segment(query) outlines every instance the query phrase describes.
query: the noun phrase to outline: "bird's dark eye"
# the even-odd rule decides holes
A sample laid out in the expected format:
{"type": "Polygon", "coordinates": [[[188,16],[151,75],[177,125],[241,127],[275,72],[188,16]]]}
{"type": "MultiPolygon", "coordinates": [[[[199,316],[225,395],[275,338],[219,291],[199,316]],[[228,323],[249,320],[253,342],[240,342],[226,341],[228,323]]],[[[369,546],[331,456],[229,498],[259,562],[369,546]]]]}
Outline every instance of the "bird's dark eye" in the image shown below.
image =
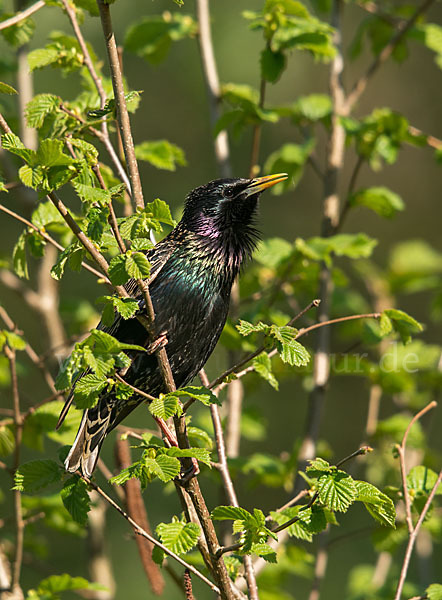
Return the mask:
{"type": "Polygon", "coordinates": [[[229,188],[225,188],[223,191],[223,196],[226,198],[233,198],[234,194],[235,196],[235,192],[234,188],[230,187],[229,188]]]}

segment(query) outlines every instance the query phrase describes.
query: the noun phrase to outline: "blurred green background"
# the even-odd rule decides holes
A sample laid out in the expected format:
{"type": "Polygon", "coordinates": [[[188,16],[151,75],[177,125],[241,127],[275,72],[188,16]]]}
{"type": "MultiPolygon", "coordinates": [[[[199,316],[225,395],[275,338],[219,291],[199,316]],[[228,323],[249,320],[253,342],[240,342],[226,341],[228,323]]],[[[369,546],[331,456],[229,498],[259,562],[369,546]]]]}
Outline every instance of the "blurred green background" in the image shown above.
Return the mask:
{"type": "MultiPolygon", "coordinates": [[[[140,107],[132,119],[135,142],[165,138],[183,148],[189,165],[173,172],[161,171],[141,162],[141,174],[146,202],[158,197],[168,202],[178,217],[186,194],[195,187],[217,177],[207,99],[196,39],[173,44],[167,60],[156,67],[132,55],[124,54],[124,73],[132,89],[143,90],[140,107]]],[[[395,164],[375,173],[364,165],[358,186],[386,185],[402,197],[407,208],[392,221],[381,219],[370,211],[353,210],[343,231],[352,232],[364,231],[380,240],[373,257],[378,264],[385,265],[393,245],[404,239],[422,239],[441,250],[442,201],[440,170],[429,149],[405,146],[395,164]]],[[[442,138],[442,78],[430,52],[417,43],[408,42],[410,57],[402,64],[389,61],[376,74],[356,111],[357,116],[368,114],[375,108],[388,106],[406,116],[414,127],[442,138]]],[[[249,30],[241,11],[261,9],[261,0],[212,0],[213,38],[221,81],[259,86],[259,53],[262,48],[262,36],[249,30]]],[[[281,236],[289,240],[320,234],[322,187],[316,176],[308,166],[297,188],[280,197],[263,196],[260,211],[260,227],[265,237],[281,236]]],[[[320,435],[334,450],[336,460],[358,448],[366,415],[368,388],[353,377],[332,379],[328,398],[326,407],[320,435]],[[351,424],[343,437],[340,424],[351,424]]],[[[307,393],[298,384],[284,380],[279,393],[266,386],[246,394],[246,403],[261,410],[270,437],[265,450],[277,455],[292,448],[303,432],[307,393]],[[284,403],[284,419],[275,418],[274,404],[284,403]]],[[[108,510],[108,543],[118,585],[116,599],[139,600],[152,597],[141,566],[131,531],[118,514],[108,510]]],[[[293,53],[281,81],[268,87],[267,104],[291,103],[300,95],[327,91],[328,67],[303,54],[293,53]]],[[[337,544],[330,553],[327,580],[320,597],[324,600],[343,598],[348,572],[358,562],[373,562],[375,556],[367,540],[357,538],[345,544],[337,544]]],[[[187,0],[181,10],[170,0],[121,0],[111,7],[117,41],[123,41],[125,29],[143,15],[179,10],[194,14],[194,2],[187,0]]],[[[85,543],[82,539],[61,537],[54,533],[49,539],[51,572],[87,576],[85,543]]],[[[38,351],[46,349],[37,318],[17,296],[2,288],[1,300],[38,351]]],[[[174,489],[165,497],[162,484],[154,483],[144,494],[152,525],[181,511],[174,489]]],[[[68,99],[77,96],[79,83],[74,74],[64,78],[56,70],[44,69],[35,76],[35,93],[51,92],[68,99]]],[[[253,488],[246,483],[237,488],[241,505],[249,508],[257,504],[265,511],[285,503],[288,494],[282,489],[253,488]]],[[[86,299],[93,304],[99,290],[91,276],[69,272],[60,283],[65,295],[80,306],[86,299]]],[[[46,8],[35,15],[37,29],[30,48],[41,47],[53,29],[71,34],[69,23],[57,8],[46,8]]],[[[263,128],[260,164],[284,142],[295,140],[295,130],[286,121],[263,128]]],[[[234,176],[248,176],[251,136],[249,131],[239,139],[230,139],[234,176]]],[[[0,255],[8,257],[22,227],[2,213],[0,217],[0,255]]],[[[20,389],[25,407],[47,394],[39,376],[24,376],[20,389]]],[[[100,57],[106,58],[99,20],[87,15],[82,30],[100,57]]],[[[408,296],[400,306],[425,324],[429,301],[423,293],[408,296]]],[[[355,5],[347,5],[344,26],[344,46],[348,45],[364,13],[355,5]]],[[[356,508],[342,518],[339,534],[370,524],[362,509],[356,508]]],[[[50,572],[44,558],[24,568],[24,585],[34,585],[50,572]]],[[[371,58],[367,51],[357,61],[348,63],[344,83],[349,87],[371,58]]],[[[305,598],[310,586],[308,580],[287,581],[287,589],[297,598],[305,598]]],[[[434,412],[429,444],[441,448],[439,431],[442,424],[440,411],[434,412]]],[[[202,483],[210,507],[220,501],[216,485],[202,483]]],[[[225,363],[224,354],[217,353],[208,365],[209,374],[216,375],[225,363]]],[[[127,424],[149,424],[149,417],[141,407],[127,424]]],[[[442,23],[442,5],[433,6],[427,20],[442,23]]],[[[426,342],[440,342],[441,327],[425,331],[426,342]]],[[[356,160],[350,152],[343,177],[346,183],[356,160]]],[[[112,465],[112,443],[106,443],[103,450],[103,460],[112,465]]],[[[244,452],[260,451],[260,443],[243,441],[244,452]]],[[[9,390],[0,388],[0,405],[9,406],[9,390]]],[[[166,598],[183,597],[172,584],[168,584],[166,598]]],[[[195,583],[196,598],[210,597],[207,591],[195,583]]],[[[395,411],[388,401],[382,407],[383,415],[395,411]]],[[[5,474],[0,474],[3,490],[10,484],[5,474]]],[[[324,159],[324,145],[318,145],[318,158],[324,159]]],[[[4,203],[14,207],[13,192],[4,203]]],[[[6,55],[10,50],[2,41],[0,51],[6,55]]],[[[47,446],[47,453],[55,453],[55,444],[47,446]]],[[[440,552],[433,563],[441,565],[440,552]]]]}

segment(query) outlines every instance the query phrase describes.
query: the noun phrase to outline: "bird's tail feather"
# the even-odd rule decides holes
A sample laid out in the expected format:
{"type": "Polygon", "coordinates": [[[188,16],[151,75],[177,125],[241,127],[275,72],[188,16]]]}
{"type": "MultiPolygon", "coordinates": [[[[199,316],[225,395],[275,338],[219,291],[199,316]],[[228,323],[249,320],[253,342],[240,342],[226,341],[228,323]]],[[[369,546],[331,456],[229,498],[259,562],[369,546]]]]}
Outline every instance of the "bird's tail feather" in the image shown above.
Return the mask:
{"type": "Polygon", "coordinates": [[[100,449],[108,431],[111,412],[105,403],[100,402],[97,406],[84,412],[80,426],[73,444],[64,464],[67,471],[72,472],[81,471],[83,475],[90,477],[94,470],[97,462],[100,449]]]}

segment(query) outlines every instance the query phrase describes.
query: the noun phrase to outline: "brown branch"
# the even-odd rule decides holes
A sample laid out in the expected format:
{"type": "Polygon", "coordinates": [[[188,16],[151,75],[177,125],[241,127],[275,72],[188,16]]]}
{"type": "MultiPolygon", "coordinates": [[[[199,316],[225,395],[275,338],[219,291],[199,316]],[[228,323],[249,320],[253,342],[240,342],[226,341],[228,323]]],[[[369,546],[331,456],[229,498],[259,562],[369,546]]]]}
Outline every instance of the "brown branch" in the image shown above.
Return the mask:
{"type": "Polygon", "coordinates": [[[401,444],[397,446],[398,453],[399,453],[401,477],[402,481],[404,499],[406,512],[406,520],[409,533],[411,535],[414,530],[412,519],[411,504],[406,478],[405,452],[408,436],[412,426],[425,414],[438,405],[436,401],[432,401],[414,416],[407,427],[402,440],[401,444]]]}
{"type": "MultiPolygon", "coordinates": [[[[11,348],[6,343],[4,351],[9,363],[13,401],[15,433],[15,445],[13,470],[14,475],[20,464],[20,456],[23,426],[22,416],[20,412],[20,402],[16,366],[16,359],[15,350],[11,348]]],[[[18,490],[13,490],[14,502],[14,511],[16,534],[15,552],[12,570],[11,585],[11,590],[19,596],[22,595],[20,584],[20,577],[23,558],[24,530],[24,525],[21,498],[21,492],[18,490]]]]}
{"type": "MultiPolygon", "coordinates": [[[[225,379],[227,377],[233,373],[236,373],[238,369],[252,360],[264,351],[268,347],[263,344],[256,350],[247,355],[237,363],[225,371],[208,385],[209,389],[217,388],[225,379]]],[[[312,308],[319,306],[321,300],[315,299],[287,323],[288,326],[292,326],[296,321],[312,308]]],[[[190,404],[192,399],[184,405],[184,410],[186,410],[190,404]]]]}
{"type": "MultiPolygon", "coordinates": [[[[151,530],[147,514],[141,493],[141,485],[139,479],[131,479],[124,484],[124,488],[126,499],[126,503],[128,514],[146,531],[150,534],[151,530]]],[[[152,559],[153,544],[141,536],[136,536],[136,541],[142,565],[151,586],[153,593],[158,596],[162,595],[165,583],[158,566],[152,559]]],[[[132,464],[130,447],[127,441],[119,439],[115,445],[115,453],[120,470],[127,468],[132,464]]]]}
{"type": "Polygon", "coordinates": [[[84,476],[80,477],[114,508],[127,520],[134,529],[135,533],[142,536],[154,545],[160,548],[166,555],[171,557],[183,566],[188,569],[216,593],[220,594],[220,589],[194,567],[186,562],[179,556],[173,552],[147,532],[124,511],[120,506],[97,485],[84,476]]]}
{"type": "MultiPolygon", "coordinates": [[[[44,240],[52,245],[62,252],[66,249],[61,245],[48,234],[41,230],[28,220],[3,205],[0,204],[0,211],[4,212],[19,221],[23,223],[38,233],[44,240]]],[[[83,261],[82,260],[81,266],[99,278],[103,278],[103,274],[99,272],[95,269],[83,261]]],[[[111,283],[108,279],[105,283],[111,283]]]]}
{"type": "MultiPolygon", "coordinates": [[[[253,177],[256,175],[258,164],[261,139],[262,127],[262,123],[260,120],[254,127],[253,131],[252,146],[249,170],[249,177],[253,177]]],[[[262,77],[260,84],[260,92],[259,103],[258,105],[261,110],[264,106],[266,89],[266,82],[262,77]]]]}
{"type": "Polygon", "coordinates": [[[351,110],[358,101],[365,90],[369,81],[377,71],[390,57],[397,46],[416,22],[420,16],[428,10],[435,0],[424,0],[409,19],[405,21],[401,21],[398,26],[398,29],[389,42],[376,57],[363,75],[357,80],[347,98],[345,104],[345,108],[347,115],[351,110]]]}
{"type": "Polygon", "coordinates": [[[408,128],[408,132],[411,136],[416,137],[425,137],[425,141],[427,145],[437,150],[442,150],[442,140],[437,138],[432,135],[426,134],[416,127],[409,125],[408,128]]]}
{"type": "Polygon", "coordinates": [[[144,208],[144,201],[138,167],[135,155],[134,146],[129,117],[126,104],[123,80],[119,62],[117,47],[113,30],[109,5],[102,0],[97,0],[106,47],[111,74],[115,102],[119,127],[123,145],[126,162],[128,169],[132,194],[136,207],[140,208],[144,208]]]}
{"type": "MultiPolygon", "coordinates": [[[[109,213],[109,217],[108,221],[118,245],[121,253],[126,253],[126,247],[120,232],[117,221],[115,212],[113,206],[112,199],[110,199],[108,203],[109,213]]],[[[92,169],[98,180],[101,188],[105,191],[106,186],[98,163],[92,167],[92,169]]]]}
{"type": "MultiPolygon", "coordinates": [[[[204,77],[208,94],[211,124],[213,128],[220,117],[220,109],[219,109],[221,93],[211,34],[209,0],[197,0],[196,7],[199,29],[199,33],[198,38],[204,77]]],[[[223,130],[218,134],[214,140],[214,148],[216,160],[221,177],[231,177],[230,153],[227,132],[223,130]]]]}
{"type": "Polygon", "coordinates": [[[23,20],[30,17],[33,14],[45,6],[44,0],[38,0],[26,9],[20,12],[6,20],[2,21],[0,24],[0,31],[10,27],[17,24],[23,20]]]}

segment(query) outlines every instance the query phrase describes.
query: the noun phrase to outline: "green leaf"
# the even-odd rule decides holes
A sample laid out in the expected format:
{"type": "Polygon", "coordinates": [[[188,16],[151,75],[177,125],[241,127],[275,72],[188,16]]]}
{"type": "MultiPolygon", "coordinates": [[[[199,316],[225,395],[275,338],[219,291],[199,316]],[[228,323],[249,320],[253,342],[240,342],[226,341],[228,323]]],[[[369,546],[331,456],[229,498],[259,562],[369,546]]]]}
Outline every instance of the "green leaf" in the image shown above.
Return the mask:
{"type": "Polygon", "coordinates": [[[8,133],[1,136],[1,144],[4,149],[22,158],[27,163],[35,154],[32,150],[25,148],[19,137],[12,133],[8,133]]]}
{"type": "Polygon", "coordinates": [[[74,182],[73,185],[77,193],[82,201],[88,203],[97,203],[101,205],[107,204],[111,199],[111,194],[110,190],[91,186],[83,184],[78,182],[74,182]]]}
{"type": "Polygon", "coordinates": [[[149,405],[149,410],[154,417],[166,420],[178,413],[179,407],[180,409],[178,399],[174,396],[165,396],[161,394],[160,397],[152,401],[149,405]]]}
{"type": "Polygon", "coordinates": [[[187,164],[183,150],[176,145],[171,143],[166,140],[160,140],[156,141],[147,141],[135,146],[135,154],[137,159],[148,162],[157,168],[172,171],[176,170],[177,165],[184,166],[187,164]]]}
{"type": "Polygon", "coordinates": [[[150,264],[144,254],[140,252],[133,252],[129,251],[126,256],[126,260],[125,264],[126,270],[130,277],[137,279],[141,279],[148,278],[150,271],[150,264]]]}
{"type": "Polygon", "coordinates": [[[10,426],[0,425],[0,456],[6,456],[12,453],[15,447],[15,439],[14,434],[10,426]]]}
{"type": "Polygon", "coordinates": [[[286,57],[282,51],[273,51],[269,48],[265,48],[261,53],[260,58],[261,74],[261,78],[272,83],[276,83],[285,69],[286,67],[286,57]]]}
{"type": "Polygon", "coordinates": [[[252,364],[255,372],[268,382],[274,389],[278,390],[279,386],[278,382],[272,371],[271,360],[267,353],[264,352],[259,355],[253,359],[253,363],[252,364]]]}
{"type": "Polygon", "coordinates": [[[51,64],[55,63],[58,59],[59,52],[53,48],[47,48],[43,49],[38,49],[31,51],[28,55],[28,64],[31,71],[42,68],[51,64]]]}
{"type": "Polygon", "coordinates": [[[350,199],[350,204],[353,206],[364,206],[372,210],[381,216],[389,218],[393,217],[397,212],[404,210],[405,205],[399,195],[384,187],[373,187],[369,188],[363,189],[355,193],[350,199]]]}
{"type": "MultiPolygon", "coordinates": [[[[53,575],[41,581],[40,582],[36,591],[39,598],[46,600],[58,598],[59,592],[74,590],[106,590],[105,586],[95,583],[91,583],[81,577],[73,577],[65,573],[61,575],[53,575]]],[[[31,600],[29,596],[27,600],[31,600]]]]}
{"type": "Polygon", "coordinates": [[[212,511],[211,515],[214,520],[246,520],[252,517],[251,513],[245,509],[240,507],[226,506],[218,506],[212,511]]]}
{"type": "MultiPolygon", "coordinates": [[[[407,487],[409,491],[413,491],[415,493],[422,493],[428,496],[435,485],[438,477],[436,473],[431,469],[422,465],[420,465],[412,468],[407,476],[407,487]]],[[[436,491],[436,495],[442,495],[442,485],[440,484],[436,491]]]]}
{"type": "Polygon", "coordinates": [[[157,64],[165,59],[169,51],[172,41],[177,41],[196,34],[197,30],[197,26],[193,18],[187,15],[178,14],[164,13],[163,16],[152,16],[139,19],[138,23],[128,28],[124,43],[126,49],[140,56],[153,64],[157,64]]]}
{"type": "Polygon", "coordinates": [[[389,325],[386,319],[387,317],[389,319],[391,326],[400,336],[403,343],[408,344],[411,340],[411,334],[422,331],[423,329],[422,325],[412,317],[403,311],[396,309],[387,309],[381,314],[386,316],[381,321],[381,332],[385,331],[389,332],[389,325]]]}
{"type": "Polygon", "coordinates": [[[93,373],[89,373],[79,379],[75,386],[74,393],[74,397],[76,405],[79,408],[84,409],[93,407],[96,403],[100,394],[108,385],[108,380],[93,373]]]}
{"type": "Polygon", "coordinates": [[[302,144],[295,144],[291,143],[283,145],[280,149],[272,153],[265,162],[264,169],[264,173],[286,172],[289,176],[284,182],[279,183],[272,187],[273,194],[281,194],[298,183],[302,176],[305,164],[308,158],[313,151],[315,145],[315,141],[312,137],[302,144]]]}
{"type": "Polygon", "coordinates": [[[129,274],[126,267],[126,255],[121,254],[112,258],[109,264],[109,268],[108,273],[110,279],[114,285],[124,285],[130,278],[129,274]]]}
{"type": "Polygon", "coordinates": [[[174,447],[170,447],[172,448],[168,448],[163,452],[168,456],[179,458],[194,458],[210,467],[211,465],[211,456],[209,450],[205,448],[189,448],[185,449],[174,447]]]}
{"type": "Polygon", "coordinates": [[[442,600],[442,585],[440,584],[432,584],[425,590],[428,600],[442,600]]]}
{"type": "MultiPolygon", "coordinates": [[[[32,18],[28,18],[19,21],[19,22],[2,30],[1,33],[5,39],[11,46],[18,47],[27,44],[32,38],[35,28],[35,23],[32,18]]],[[[7,19],[10,15],[3,13],[1,20],[7,19]]]]}
{"type": "Polygon", "coordinates": [[[61,477],[61,473],[60,468],[56,462],[52,460],[34,460],[20,465],[16,471],[14,477],[14,484],[13,488],[22,492],[31,493],[36,491],[53,483],[60,481],[61,477]]]}
{"type": "Polygon", "coordinates": [[[13,260],[13,267],[16,274],[21,278],[29,279],[28,267],[27,263],[26,250],[26,232],[23,232],[19,237],[17,242],[14,247],[12,256],[13,260]]]}
{"type": "Polygon", "coordinates": [[[318,480],[317,488],[319,493],[319,498],[324,505],[334,511],[346,512],[348,508],[355,500],[357,496],[357,489],[354,480],[344,471],[337,470],[332,473],[321,476],[318,480]]]}
{"type": "Polygon", "coordinates": [[[10,348],[20,351],[24,350],[27,345],[26,341],[19,334],[7,330],[3,330],[3,333],[10,348]]]}
{"type": "Polygon", "coordinates": [[[40,229],[46,228],[50,223],[64,223],[64,221],[60,214],[51,201],[48,200],[44,202],[40,202],[37,207],[32,214],[31,220],[34,225],[40,229]]]}
{"type": "Polygon", "coordinates": [[[9,95],[13,95],[18,94],[17,90],[11,86],[3,82],[0,82],[0,93],[9,95]]]}
{"type": "Polygon", "coordinates": [[[154,458],[146,457],[145,463],[150,473],[157,476],[161,481],[166,482],[170,481],[179,475],[181,466],[179,461],[177,458],[163,454],[159,454],[154,458]]]}
{"type": "Polygon", "coordinates": [[[270,329],[270,326],[265,324],[262,322],[258,322],[257,324],[253,324],[249,322],[244,320],[240,320],[236,327],[240,334],[244,336],[247,336],[253,333],[260,332],[268,333],[270,329]]]}
{"type": "Polygon", "coordinates": [[[367,510],[371,515],[375,519],[384,526],[395,527],[396,512],[393,501],[374,486],[367,482],[363,481],[354,481],[357,492],[355,500],[358,501],[363,502],[367,510]]]}
{"type": "MultiPolygon", "coordinates": [[[[136,314],[139,309],[139,305],[137,301],[130,298],[121,298],[117,296],[102,296],[96,300],[99,303],[104,303],[114,308],[120,314],[122,318],[126,320],[132,318],[136,314]]],[[[112,315],[111,322],[105,324],[112,325],[114,318],[114,312],[112,309],[112,315]]]]}
{"type": "Polygon", "coordinates": [[[270,563],[277,563],[277,555],[274,549],[270,545],[262,543],[256,543],[252,545],[251,552],[261,557],[265,560],[270,563]]]}
{"type": "Polygon", "coordinates": [[[40,128],[42,127],[46,116],[54,112],[58,109],[61,102],[61,98],[52,94],[38,94],[27,104],[25,112],[27,123],[29,127],[40,128]]]}
{"type": "Polygon", "coordinates": [[[76,265],[71,263],[72,258],[76,255],[79,259],[81,263],[81,261],[84,253],[83,248],[78,241],[75,241],[61,252],[56,263],[51,269],[51,275],[55,280],[59,281],[64,274],[65,268],[68,263],[71,267],[76,265]]]}
{"type": "Polygon", "coordinates": [[[264,266],[275,269],[284,261],[288,259],[292,254],[293,250],[293,246],[287,240],[280,238],[271,238],[260,242],[257,250],[254,254],[254,260],[264,266]]]}
{"type": "Polygon", "coordinates": [[[210,390],[202,386],[186,386],[170,393],[166,396],[171,397],[169,396],[180,398],[184,397],[187,398],[193,398],[199,401],[208,407],[212,404],[222,405],[220,401],[214,393],[210,390]]]}
{"type": "Polygon", "coordinates": [[[86,525],[87,521],[87,515],[90,509],[90,499],[87,490],[87,485],[83,480],[76,476],[73,476],[66,481],[60,493],[64,505],[75,521],[82,525],[86,525]]]}
{"type": "Polygon", "coordinates": [[[330,115],[332,111],[332,102],[330,96],[325,94],[311,94],[306,96],[302,96],[291,106],[291,117],[294,122],[297,123],[304,120],[315,122],[324,119],[330,115]]]}
{"type": "Polygon", "coordinates": [[[161,523],[157,526],[156,531],[164,545],[176,554],[182,554],[187,552],[195,546],[201,533],[199,526],[195,523],[186,523],[177,519],[169,523],[161,523]]]}

